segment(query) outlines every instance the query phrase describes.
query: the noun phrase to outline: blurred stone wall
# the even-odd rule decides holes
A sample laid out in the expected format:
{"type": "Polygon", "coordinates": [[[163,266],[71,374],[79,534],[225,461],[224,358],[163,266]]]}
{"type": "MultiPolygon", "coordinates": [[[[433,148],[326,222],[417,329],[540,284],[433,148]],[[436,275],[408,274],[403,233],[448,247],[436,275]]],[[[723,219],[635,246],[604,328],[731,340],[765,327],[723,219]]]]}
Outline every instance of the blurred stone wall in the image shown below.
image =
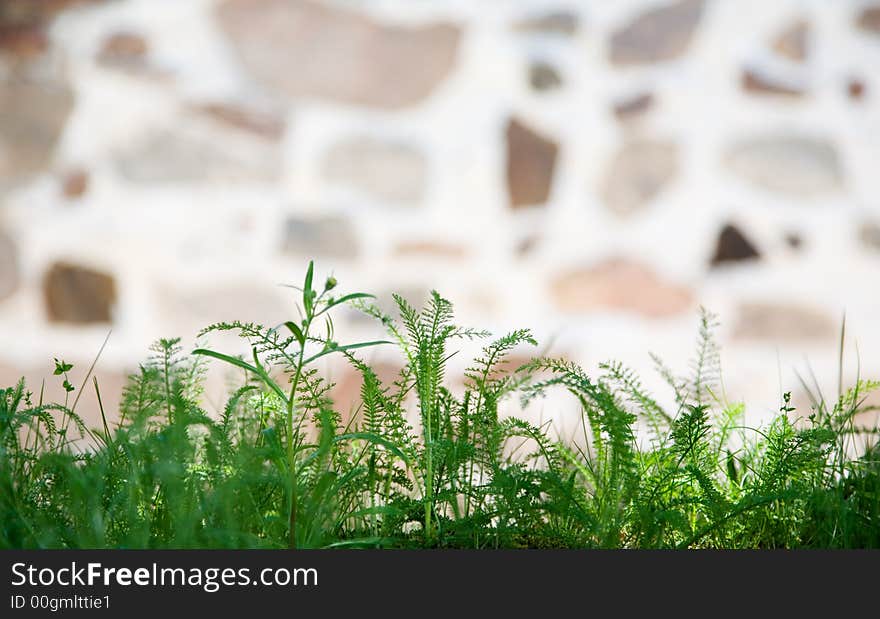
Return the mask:
{"type": "MultiPolygon", "coordinates": [[[[291,317],[291,291],[278,285],[298,282],[310,257],[321,274],[332,271],[345,288],[376,292],[387,309],[391,290],[418,302],[434,286],[456,304],[461,322],[500,331],[529,325],[551,352],[594,366],[616,358],[641,371],[649,387],[661,392],[649,351],[685,372],[694,350],[699,305],[717,313],[726,392],[765,413],[776,409],[783,389],[800,390],[793,371],[814,372],[825,389],[835,391],[841,316],[847,314],[846,378],[880,371],[880,3],[851,0],[620,0],[373,0],[326,2],[283,0],[1,0],[0,5],[0,375],[5,383],[23,373],[35,379],[50,373],[52,356],[65,357],[84,371],[112,327],[97,371],[109,401],[117,397],[123,376],[147,356],[152,339],[182,335],[186,344],[207,323],[236,318],[274,324],[291,317]]],[[[347,337],[360,337],[375,328],[347,313],[336,324],[347,337]]],[[[335,366],[331,369],[350,394],[354,382],[335,366]]],[[[394,367],[393,354],[376,350],[371,358],[394,367]]]]}

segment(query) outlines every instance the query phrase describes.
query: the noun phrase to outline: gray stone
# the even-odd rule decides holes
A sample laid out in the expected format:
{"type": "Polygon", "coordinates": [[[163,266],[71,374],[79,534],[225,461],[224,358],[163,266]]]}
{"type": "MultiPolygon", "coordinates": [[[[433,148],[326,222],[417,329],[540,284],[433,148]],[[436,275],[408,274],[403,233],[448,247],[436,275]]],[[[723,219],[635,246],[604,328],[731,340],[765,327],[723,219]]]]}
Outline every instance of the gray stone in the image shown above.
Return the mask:
{"type": "Polygon", "coordinates": [[[44,276],[43,285],[45,303],[49,321],[79,324],[104,323],[110,322],[117,296],[115,280],[111,275],[78,265],[60,262],[52,265],[44,276]]]}
{"type": "Polygon", "coordinates": [[[282,247],[283,252],[309,258],[316,256],[343,259],[351,259],[357,256],[358,245],[355,233],[349,221],[344,216],[329,215],[309,218],[294,216],[288,218],[285,223],[282,247]]]}
{"type": "Polygon", "coordinates": [[[12,238],[4,230],[0,229],[0,301],[10,297],[18,289],[20,282],[18,255],[16,244],[12,238]]]}
{"type": "Polygon", "coordinates": [[[515,209],[528,206],[540,205],[547,202],[551,190],[558,151],[558,145],[553,141],[540,135],[516,119],[511,119],[508,123],[506,131],[507,151],[507,178],[510,206],[515,209]]]}
{"type": "Polygon", "coordinates": [[[867,247],[876,251],[880,251],[880,222],[870,220],[866,220],[861,223],[858,230],[858,236],[861,242],[867,247]]]}
{"type": "Polygon", "coordinates": [[[246,182],[274,182],[279,174],[279,154],[277,148],[264,142],[244,144],[237,142],[222,147],[216,139],[183,130],[175,132],[163,131],[151,134],[141,141],[116,154],[116,166],[121,175],[130,182],[142,184],[169,183],[195,183],[218,182],[223,183],[246,182]]]}
{"type": "Polygon", "coordinates": [[[354,137],[333,145],[327,153],[323,162],[323,175],[329,181],[349,186],[365,193],[378,200],[399,205],[419,202],[424,195],[427,175],[427,163],[421,151],[406,143],[384,141],[370,137],[354,137]]]}
{"type": "Polygon", "coordinates": [[[621,121],[628,121],[640,117],[649,111],[655,105],[655,98],[650,92],[646,92],[621,100],[614,104],[613,110],[617,119],[621,121]]]}
{"type": "Polygon", "coordinates": [[[304,0],[224,0],[217,9],[219,24],[230,38],[245,68],[262,84],[290,98],[310,97],[381,108],[399,108],[416,104],[427,98],[452,70],[455,64],[460,37],[460,27],[447,23],[413,26],[380,23],[361,13],[304,0]]]}
{"type": "Polygon", "coordinates": [[[529,69],[529,81],[531,88],[539,92],[557,89],[562,86],[562,79],[555,67],[545,62],[534,62],[529,69]]]}
{"type": "Polygon", "coordinates": [[[23,183],[35,174],[42,171],[51,163],[55,148],[74,103],[73,93],[66,84],[57,82],[37,82],[14,78],[0,80],[0,192],[23,183]]]}
{"type": "Polygon", "coordinates": [[[677,175],[679,171],[679,147],[672,141],[639,139],[625,144],[612,158],[604,174],[600,187],[601,198],[608,208],[617,213],[625,215],[638,211],[645,207],[660,194],[677,175]]]}
{"type": "Polygon", "coordinates": [[[572,36],[576,34],[580,26],[580,20],[577,13],[561,10],[537,16],[525,18],[515,23],[514,29],[521,32],[546,34],[550,34],[562,36],[572,36]]]}
{"type": "Polygon", "coordinates": [[[654,63],[673,60],[683,55],[688,48],[703,11],[704,0],[678,0],[646,11],[624,27],[614,32],[610,40],[609,55],[611,63],[620,66],[654,63]]]}
{"type": "Polygon", "coordinates": [[[835,323],[828,315],[814,308],[788,303],[747,302],[740,305],[736,322],[733,331],[733,337],[737,339],[776,340],[800,340],[829,339],[834,337],[837,331],[835,323]]]}
{"type": "Polygon", "coordinates": [[[725,152],[724,161],[728,168],[743,179],[765,189],[798,197],[805,197],[839,190],[843,181],[843,172],[837,149],[833,143],[821,138],[792,135],[770,135],[761,137],[745,139],[730,146],[725,152]]]}

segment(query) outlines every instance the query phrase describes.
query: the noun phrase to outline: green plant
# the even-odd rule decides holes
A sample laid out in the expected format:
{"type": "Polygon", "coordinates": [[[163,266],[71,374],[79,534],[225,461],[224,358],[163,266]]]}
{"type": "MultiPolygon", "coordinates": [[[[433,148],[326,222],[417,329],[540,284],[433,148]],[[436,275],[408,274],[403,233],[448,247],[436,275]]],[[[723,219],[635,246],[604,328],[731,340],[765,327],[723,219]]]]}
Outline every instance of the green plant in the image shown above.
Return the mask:
{"type": "Polygon", "coordinates": [[[98,381],[92,383],[102,415],[101,428],[88,428],[76,411],[92,369],[77,390],[71,383],[72,365],[56,359],[55,374],[66,394],[63,403],[47,403],[21,382],[0,392],[0,547],[76,548],[545,547],[586,548],[665,548],[880,547],[880,457],[876,443],[877,427],[864,427],[859,418],[870,409],[865,396],[880,383],[860,380],[830,403],[814,388],[811,412],[799,416],[786,393],[777,416],[766,425],[751,429],[743,425],[745,406],[724,399],[713,315],[702,313],[696,355],[689,376],[682,379],[655,359],[673,394],[668,410],[644,389],[635,373],[616,362],[603,363],[596,377],[569,361],[541,356],[514,368],[508,359],[537,344],[528,330],[516,330],[492,341],[488,333],[456,325],[451,303],[434,291],[422,310],[395,296],[399,318],[384,315],[365,293],[336,295],[337,281],[329,276],[317,291],[311,263],[297,295],[300,317],[271,327],[235,322],[210,325],[199,336],[233,331],[247,341],[247,359],[201,346],[186,356],[178,339],[158,340],[146,362],[128,380],[116,418],[105,416],[98,381]],[[581,413],[580,436],[563,438],[505,412],[511,402],[527,407],[559,390],[569,395],[581,413]],[[315,362],[335,354],[361,377],[359,405],[345,424],[331,399],[332,387],[315,362]],[[331,311],[345,304],[375,318],[389,339],[337,344],[331,311]],[[210,415],[203,407],[202,383],[211,358],[234,370],[235,383],[220,413],[210,415]],[[379,344],[398,349],[402,368],[390,385],[358,354],[379,344]],[[486,340],[461,377],[449,377],[449,362],[462,340],[486,340]]]}

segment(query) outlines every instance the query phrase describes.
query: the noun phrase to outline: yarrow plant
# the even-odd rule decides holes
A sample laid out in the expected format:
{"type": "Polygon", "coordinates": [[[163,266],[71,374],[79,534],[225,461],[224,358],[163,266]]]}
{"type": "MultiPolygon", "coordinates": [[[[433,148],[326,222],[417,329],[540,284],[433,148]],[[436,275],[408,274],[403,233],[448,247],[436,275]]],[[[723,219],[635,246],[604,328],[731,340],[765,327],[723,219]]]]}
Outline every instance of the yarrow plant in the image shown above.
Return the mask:
{"type": "Polygon", "coordinates": [[[720,365],[712,315],[702,312],[696,357],[690,375],[681,379],[656,360],[673,393],[674,407],[663,408],[629,369],[616,362],[605,363],[594,377],[570,361],[539,356],[517,367],[509,362],[538,343],[526,328],[498,337],[456,324],[451,302],[434,291],[422,309],[395,295],[397,317],[384,314],[366,293],[341,294],[332,275],[316,286],[311,263],[301,286],[295,287],[297,317],[269,327],[250,323],[217,323],[201,331],[200,341],[220,332],[234,332],[246,342],[249,355],[237,356],[202,346],[185,355],[179,339],[159,340],[137,372],[129,378],[116,417],[105,415],[98,382],[91,382],[102,416],[101,428],[90,428],[76,412],[91,371],[78,389],[69,380],[74,366],[56,359],[54,379],[63,382],[64,403],[47,403],[22,381],[0,391],[0,546],[7,548],[443,548],[827,548],[880,546],[880,449],[876,444],[877,426],[863,426],[866,398],[880,383],[860,379],[831,402],[814,394],[811,410],[799,415],[786,392],[778,415],[764,427],[749,429],[743,423],[745,407],[719,396],[720,365]],[[581,413],[580,436],[561,438],[550,427],[503,414],[505,400],[515,401],[526,409],[555,391],[569,396],[581,413]],[[362,380],[356,409],[346,420],[331,398],[333,385],[316,362],[332,354],[351,366],[362,380]],[[385,329],[387,339],[348,343],[337,342],[332,315],[344,305],[363,313],[385,329]],[[237,381],[218,415],[205,411],[202,386],[209,362],[236,370],[237,381]],[[379,346],[398,349],[403,369],[388,383],[359,355],[379,346]],[[448,361],[463,340],[481,341],[480,350],[459,380],[447,376],[448,361]]]}

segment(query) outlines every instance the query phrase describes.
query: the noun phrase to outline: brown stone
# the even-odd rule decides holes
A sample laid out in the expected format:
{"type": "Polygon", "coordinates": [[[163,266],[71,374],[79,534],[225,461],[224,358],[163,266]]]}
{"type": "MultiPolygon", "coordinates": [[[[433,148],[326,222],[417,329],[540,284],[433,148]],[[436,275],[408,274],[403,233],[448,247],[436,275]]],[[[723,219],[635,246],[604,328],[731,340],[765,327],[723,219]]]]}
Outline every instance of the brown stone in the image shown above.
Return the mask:
{"type": "Polygon", "coordinates": [[[562,79],[555,67],[545,62],[535,62],[529,66],[529,82],[532,89],[540,92],[557,89],[562,86],[562,79]]]}
{"type": "Polygon", "coordinates": [[[554,141],[540,135],[516,119],[511,119],[508,123],[506,131],[507,153],[507,162],[506,167],[508,190],[511,207],[515,209],[527,206],[541,205],[547,202],[551,191],[558,150],[558,146],[554,141]]]}
{"type": "Polygon", "coordinates": [[[774,95],[784,97],[795,98],[802,97],[805,93],[802,89],[780,82],[751,69],[744,69],[741,78],[741,86],[743,90],[751,94],[766,95],[774,95]]]}
{"type": "Polygon", "coordinates": [[[111,322],[113,310],[117,297],[115,280],[111,275],[74,264],[60,262],[52,265],[44,276],[43,287],[45,302],[49,320],[53,322],[62,322],[80,324],[111,322]]]}
{"type": "Polygon", "coordinates": [[[196,110],[227,126],[259,136],[272,141],[280,141],[285,133],[286,123],[283,117],[264,111],[228,103],[208,103],[203,105],[195,106],[196,110]]]}
{"type": "Polygon", "coordinates": [[[341,141],[331,146],[323,160],[323,176],[329,181],[350,187],[369,195],[375,199],[397,205],[411,205],[421,201],[425,192],[429,167],[424,154],[416,146],[403,142],[388,141],[366,136],[355,136],[341,141]]]}
{"type": "Polygon", "coordinates": [[[847,85],[847,93],[850,98],[854,100],[861,100],[864,96],[866,88],[864,82],[858,79],[851,79],[847,85]]]}
{"type": "Polygon", "coordinates": [[[737,339],[781,340],[805,340],[834,338],[837,329],[834,321],[818,309],[787,303],[746,302],[740,305],[732,336],[737,339]]]}
{"type": "Polygon", "coordinates": [[[616,118],[621,121],[628,121],[641,116],[650,110],[655,105],[655,99],[652,93],[641,93],[621,100],[614,104],[613,110],[616,118]]]}
{"type": "Polygon", "coordinates": [[[806,197],[823,194],[839,190],[843,183],[843,171],[837,148],[832,142],[818,137],[781,134],[742,139],[727,148],[724,155],[724,164],[733,172],[747,181],[768,190],[796,197],[806,197]]]}
{"type": "Polygon", "coordinates": [[[858,15],[856,22],[859,28],[874,34],[880,34],[880,5],[867,7],[858,15]]]}
{"type": "Polygon", "coordinates": [[[748,261],[754,260],[760,258],[760,254],[754,246],[737,227],[731,224],[727,224],[722,229],[717,240],[715,252],[710,262],[711,266],[715,267],[725,263],[748,261]]]}
{"type": "Polygon", "coordinates": [[[393,251],[394,255],[398,257],[417,257],[457,260],[464,258],[467,254],[466,249],[460,245],[428,241],[404,241],[396,244],[393,251]]]}
{"type": "Polygon", "coordinates": [[[73,94],[66,84],[54,82],[36,82],[17,79],[0,79],[0,192],[7,188],[13,187],[28,180],[31,176],[45,169],[51,162],[55,147],[73,106],[73,94]]]}
{"type": "Polygon", "coordinates": [[[803,62],[807,57],[810,34],[810,24],[804,20],[800,20],[787,27],[778,34],[772,43],[772,47],[775,52],[784,57],[796,62],[803,62]]]}
{"type": "Polygon", "coordinates": [[[18,288],[20,283],[20,279],[18,259],[18,250],[15,242],[4,230],[0,229],[0,302],[15,293],[18,288]]]}
{"type": "Polygon", "coordinates": [[[703,11],[704,0],[678,0],[645,11],[634,20],[612,34],[609,47],[609,56],[612,64],[622,66],[662,62],[676,59],[683,55],[689,47],[703,11]]]}
{"type": "Polygon", "coordinates": [[[146,57],[148,50],[147,41],[141,36],[135,33],[125,32],[118,32],[107,38],[97,56],[98,62],[107,65],[124,65],[141,64],[146,57]]]}
{"type": "Polygon", "coordinates": [[[632,312],[651,318],[661,318],[678,314],[691,308],[693,301],[692,293],[684,286],[663,280],[645,265],[621,259],[611,259],[592,267],[577,269],[559,274],[552,283],[552,294],[557,306],[567,312],[616,311],[632,312]]]}
{"type": "Polygon", "coordinates": [[[65,197],[69,199],[76,199],[84,195],[88,189],[89,179],[89,175],[87,171],[83,170],[72,170],[64,176],[62,187],[62,192],[65,197]]]}
{"type": "Polygon", "coordinates": [[[639,139],[627,143],[613,156],[606,169],[600,187],[602,201],[613,211],[622,215],[628,215],[645,207],[660,194],[673,180],[679,172],[679,148],[675,143],[670,141],[639,139]]]}
{"type": "Polygon", "coordinates": [[[42,54],[48,47],[48,39],[42,26],[38,24],[0,24],[0,52],[12,55],[22,59],[27,59],[42,54]]]}
{"type": "Polygon", "coordinates": [[[455,65],[461,32],[457,25],[445,23],[414,26],[380,23],[360,12],[302,0],[224,0],[217,9],[220,26],[230,38],[244,66],[259,82],[290,98],[310,97],[366,106],[391,109],[414,105],[426,99],[450,73],[455,65]]]}
{"type": "Polygon", "coordinates": [[[580,20],[577,14],[565,11],[559,11],[548,13],[543,15],[522,19],[514,24],[514,30],[521,32],[530,33],[550,34],[564,36],[572,36],[576,34],[580,26],[580,20]]]}

